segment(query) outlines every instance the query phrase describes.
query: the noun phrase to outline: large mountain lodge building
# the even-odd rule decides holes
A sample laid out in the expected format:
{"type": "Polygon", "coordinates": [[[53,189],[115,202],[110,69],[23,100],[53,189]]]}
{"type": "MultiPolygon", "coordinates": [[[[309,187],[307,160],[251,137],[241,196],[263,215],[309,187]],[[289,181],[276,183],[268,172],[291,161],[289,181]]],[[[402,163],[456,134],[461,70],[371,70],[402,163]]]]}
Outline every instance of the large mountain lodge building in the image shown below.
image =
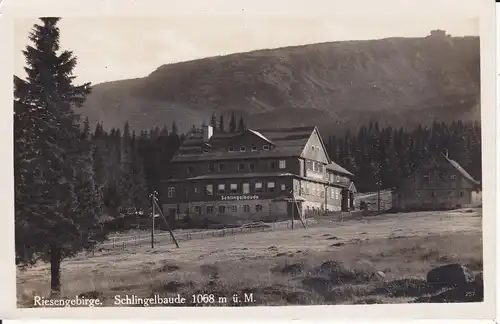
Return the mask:
{"type": "Polygon", "coordinates": [[[356,190],[352,181],[353,174],[331,161],[316,127],[303,127],[263,130],[258,131],[249,129],[239,132],[223,132],[214,134],[212,126],[204,126],[201,131],[192,130],[172,160],[172,177],[163,182],[161,199],[163,212],[171,219],[178,219],[187,215],[192,218],[206,219],[222,223],[242,223],[248,221],[290,219],[293,214],[296,219],[301,216],[320,214],[336,211],[347,211],[353,208],[353,195],[356,190]]]}

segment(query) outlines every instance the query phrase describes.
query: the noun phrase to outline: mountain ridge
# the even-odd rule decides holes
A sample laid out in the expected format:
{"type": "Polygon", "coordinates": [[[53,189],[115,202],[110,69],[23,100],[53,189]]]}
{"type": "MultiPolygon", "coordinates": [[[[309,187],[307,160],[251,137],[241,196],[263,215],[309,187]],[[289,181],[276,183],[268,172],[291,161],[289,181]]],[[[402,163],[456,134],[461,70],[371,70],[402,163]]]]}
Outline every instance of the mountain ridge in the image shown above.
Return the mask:
{"type": "Polygon", "coordinates": [[[210,120],[212,113],[225,114],[227,123],[231,112],[243,117],[248,127],[284,127],[316,124],[323,131],[333,133],[352,129],[371,120],[395,126],[411,127],[418,123],[427,124],[435,120],[448,121],[457,119],[480,120],[480,93],[479,36],[454,37],[443,35],[420,38],[402,38],[396,37],[374,40],[329,42],[237,53],[162,65],[145,77],[101,83],[94,86],[82,112],[93,123],[102,122],[105,128],[122,127],[127,120],[133,129],[139,130],[171,124],[174,120],[181,131],[210,120]]]}

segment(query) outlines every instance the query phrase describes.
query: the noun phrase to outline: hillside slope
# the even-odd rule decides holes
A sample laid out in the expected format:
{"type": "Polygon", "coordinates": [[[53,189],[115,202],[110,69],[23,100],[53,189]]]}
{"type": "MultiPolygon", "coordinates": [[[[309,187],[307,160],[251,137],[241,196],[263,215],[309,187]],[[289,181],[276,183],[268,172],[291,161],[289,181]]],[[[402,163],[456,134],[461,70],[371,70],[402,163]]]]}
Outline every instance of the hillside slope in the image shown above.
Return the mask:
{"type": "Polygon", "coordinates": [[[161,66],[147,77],[97,84],[83,109],[92,122],[103,121],[105,128],[120,127],[128,120],[135,130],[171,124],[174,119],[182,130],[208,120],[212,112],[229,114],[233,111],[238,115],[243,115],[248,125],[258,127],[316,124],[329,133],[355,127],[372,119],[395,126],[411,126],[417,123],[428,123],[435,119],[446,121],[454,119],[479,119],[480,70],[479,37],[441,37],[431,36],[424,38],[391,38],[378,40],[334,42],[256,51],[209,58],[161,66]]]}

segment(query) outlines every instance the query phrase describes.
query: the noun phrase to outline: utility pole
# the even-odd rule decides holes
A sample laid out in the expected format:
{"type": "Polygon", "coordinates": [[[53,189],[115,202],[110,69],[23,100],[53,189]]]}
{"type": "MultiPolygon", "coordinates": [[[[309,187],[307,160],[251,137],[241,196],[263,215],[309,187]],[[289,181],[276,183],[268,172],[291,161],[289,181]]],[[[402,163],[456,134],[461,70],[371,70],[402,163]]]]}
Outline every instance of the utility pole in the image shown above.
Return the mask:
{"type": "Polygon", "coordinates": [[[377,211],[379,216],[381,212],[381,198],[380,194],[381,182],[379,181],[377,181],[377,211]]]}
{"type": "Polygon", "coordinates": [[[294,229],[294,215],[295,203],[293,189],[290,191],[291,195],[291,207],[292,229],[294,229]]]}
{"type": "Polygon", "coordinates": [[[152,200],[152,207],[151,220],[152,224],[151,229],[151,248],[154,248],[154,240],[155,222],[155,208],[157,197],[156,198],[157,193],[155,190],[150,196],[152,200]]]}

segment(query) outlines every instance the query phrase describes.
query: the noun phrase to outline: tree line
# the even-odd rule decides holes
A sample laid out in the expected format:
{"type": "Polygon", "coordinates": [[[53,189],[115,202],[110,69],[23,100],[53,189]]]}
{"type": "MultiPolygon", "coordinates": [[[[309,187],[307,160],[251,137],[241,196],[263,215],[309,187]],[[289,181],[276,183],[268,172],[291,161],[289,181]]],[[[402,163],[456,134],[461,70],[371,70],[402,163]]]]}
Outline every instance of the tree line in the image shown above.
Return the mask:
{"type": "Polygon", "coordinates": [[[372,122],[368,125],[362,126],[356,134],[347,131],[343,137],[329,136],[326,144],[329,155],[332,159],[355,175],[354,181],[359,191],[363,192],[374,191],[379,188],[386,189],[396,187],[399,181],[407,177],[422,163],[427,159],[438,154],[448,154],[449,158],[454,160],[467,170],[476,180],[481,181],[481,128],[479,122],[470,122],[456,121],[450,124],[435,122],[429,127],[420,125],[412,130],[391,127],[379,128],[378,122],[372,122]]]}

